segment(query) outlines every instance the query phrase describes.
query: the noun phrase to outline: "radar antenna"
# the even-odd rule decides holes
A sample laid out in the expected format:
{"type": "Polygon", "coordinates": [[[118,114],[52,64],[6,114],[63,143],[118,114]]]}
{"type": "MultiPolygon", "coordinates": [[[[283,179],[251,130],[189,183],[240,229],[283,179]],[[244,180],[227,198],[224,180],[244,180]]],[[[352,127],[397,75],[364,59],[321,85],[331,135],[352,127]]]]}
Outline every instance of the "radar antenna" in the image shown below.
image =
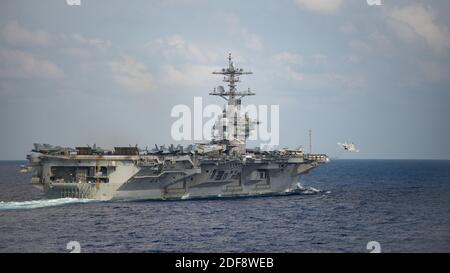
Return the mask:
{"type": "Polygon", "coordinates": [[[228,83],[229,90],[227,91],[224,90],[223,87],[219,86],[219,92],[214,87],[214,91],[209,94],[219,96],[223,98],[228,101],[228,104],[235,104],[235,102],[246,96],[255,95],[255,93],[251,92],[249,88],[247,91],[236,91],[236,83],[241,81],[240,80],[239,76],[244,75],[252,74],[253,72],[245,71],[241,68],[235,68],[232,59],[231,53],[229,53],[228,60],[229,60],[229,64],[228,68],[224,68],[220,71],[215,71],[211,73],[215,74],[224,75],[223,81],[228,83]]]}

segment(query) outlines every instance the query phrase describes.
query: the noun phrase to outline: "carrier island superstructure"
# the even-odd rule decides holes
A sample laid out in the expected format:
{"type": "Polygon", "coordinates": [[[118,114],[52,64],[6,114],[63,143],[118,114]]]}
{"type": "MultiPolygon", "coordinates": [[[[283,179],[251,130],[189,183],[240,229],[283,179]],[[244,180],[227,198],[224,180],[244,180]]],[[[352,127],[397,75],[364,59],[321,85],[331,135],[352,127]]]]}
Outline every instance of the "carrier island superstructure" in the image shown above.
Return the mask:
{"type": "Polygon", "coordinates": [[[213,138],[208,143],[183,146],[163,146],[142,150],[136,146],[116,147],[112,150],[104,150],[95,146],[70,148],[41,144],[34,144],[34,149],[27,157],[28,163],[23,169],[33,173],[32,184],[42,189],[48,198],[63,198],[67,197],[106,200],[159,200],[248,196],[279,194],[289,194],[299,190],[299,177],[313,168],[329,160],[325,154],[304,153],[302,149],[263,150],[246,148],[246,141],[251,131],[258,125],[258,121],[252,119],[246,114],[240,113],[242,97],[254,95],[250,90],[242,92],[237,90],[236,83],[240,81],[239,76],[252,73],[235,67],[230,53],[228,67],[212,74],[223,75],[228,87],[226,91],[221,85],[209,94],[219,96],[227,101],[222,116],[218,118],[213,128],[213,138]]]}

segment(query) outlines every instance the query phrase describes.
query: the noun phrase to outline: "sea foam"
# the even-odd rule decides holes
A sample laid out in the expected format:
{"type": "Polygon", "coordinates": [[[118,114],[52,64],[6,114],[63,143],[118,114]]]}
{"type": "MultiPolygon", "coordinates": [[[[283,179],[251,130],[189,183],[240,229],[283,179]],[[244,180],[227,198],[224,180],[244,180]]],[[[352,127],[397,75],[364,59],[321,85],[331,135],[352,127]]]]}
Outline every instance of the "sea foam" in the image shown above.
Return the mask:
{"type": "Polygon", "coordinates": [[[22,201],[16,201],[6,202],[0,201],[0,210],[5,210],[26,209],[30,209],[48,207],[57,206],[76,203],[85,203],[95,201],[97,200],[92,199],[69,198],[68,198],[61,198],[57,199],[44,199],[40,200],[22,201]]]}

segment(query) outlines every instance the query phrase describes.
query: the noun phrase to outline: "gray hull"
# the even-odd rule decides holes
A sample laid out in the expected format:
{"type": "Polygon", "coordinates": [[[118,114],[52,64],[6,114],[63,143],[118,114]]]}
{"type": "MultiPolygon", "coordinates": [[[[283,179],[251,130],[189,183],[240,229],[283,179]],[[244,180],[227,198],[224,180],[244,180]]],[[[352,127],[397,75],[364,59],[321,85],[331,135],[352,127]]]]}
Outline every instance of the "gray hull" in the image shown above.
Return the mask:
{"type": "Polygon", "coordinates": [[[129,200],[150,199],[191,199],[217,197],[251,196],[288,193],[297,189],[297,184],[299,180],[299,174],[305,172],[314,166],[307,164],[292,164],[286,167],[282,170],[275,169],[271,170],[264,170],[265,177],[261,178],[261,167],[256,164],[242,166],[220,169],[215,166],[207,166],[202,173],[176,181],[171,181],[171,177],[154,181],[147,179],[139,179],[133,178],[119,188],[115,194],[113,199],[125,199],[129,200]],[[224,169],[224,175],[233,171],[242,173],[234,178],[231,173],[227,178],[218,180],[214,179],[210,175],[215,169],[216,173],[224,169]]]}
{"type": "Polygon", "coordinates": [[[250,196],[291,193],[296,190],[300,175],[306,173],[318,163],[300,158],[288,158],[284,160],[251,160],[244,162],[237,160],[226,160],[194,159],[189,156],[157,157],[100,157],[77,156],[73,157],[45,156],[40,158],[39,163],[35,168],[35,175],[31,181],[42,188],[48,198],[63,198],[67,197],[96,199],[101,200],[149,200],[188,199],[217,197],[250,196]],[[98,173],[99,165],[105,173],[98,173]]]}

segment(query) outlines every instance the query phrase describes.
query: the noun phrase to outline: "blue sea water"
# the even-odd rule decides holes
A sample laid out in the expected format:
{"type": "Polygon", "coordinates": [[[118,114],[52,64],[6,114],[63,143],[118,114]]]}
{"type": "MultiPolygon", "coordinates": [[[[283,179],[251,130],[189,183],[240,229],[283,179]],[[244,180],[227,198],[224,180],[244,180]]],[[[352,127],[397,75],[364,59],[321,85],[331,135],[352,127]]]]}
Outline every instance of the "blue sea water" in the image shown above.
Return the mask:
{"type": "Polygon", "coordinates": [[[68,241],[79,241],[82,252],[368,252],[366,246],[369,241],[379,241],[382,252],[450,252],[450,161],[388,160],[336,160],[315,169],[302,178],[302,186],[318,188],[322,191],[286,196],[200,200],[132,202],[95,202],[73,199],[39,201],[43,196],[41,192],[30,185],[30,175],[16,172],[22,162],[0,162],[0,252],[70,252],[66,248],[68,241]]]}

